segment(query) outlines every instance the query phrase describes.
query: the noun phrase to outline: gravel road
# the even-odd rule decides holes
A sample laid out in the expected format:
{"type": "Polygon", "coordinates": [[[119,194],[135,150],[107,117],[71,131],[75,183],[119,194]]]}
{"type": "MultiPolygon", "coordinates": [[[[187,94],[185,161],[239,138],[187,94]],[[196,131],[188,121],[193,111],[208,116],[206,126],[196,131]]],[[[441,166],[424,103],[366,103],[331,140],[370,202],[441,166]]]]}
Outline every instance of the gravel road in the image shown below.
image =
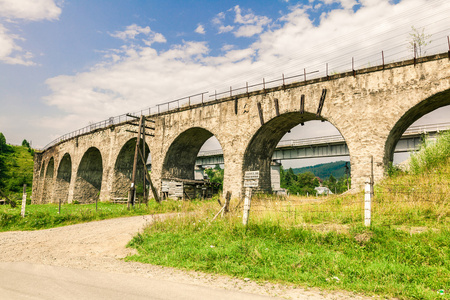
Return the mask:
{"type": "Polygon", "coordinates": [[[366,297],[355,295],[345,292],[327,292],[316,289],[305,289],[282,285],[266,283],[258,283],[248,280],[244,280],[198,272],[188,271],[133,262],[126,262],[121,259],[135,251],[125,247],[132,237],[146,226],[152,222],[152,216],[138,216],[136,217],[119,218],[36,231],[20,231],[0,233],[0,262],[6,263],[13,262],[52,266],[109,273],[133,275],[137,277],[174,282],[187,285],[242,292],[267,296],[294,299],[320,300],[327,299],[345,300],[350,299],[374,299],[370,297],[366,297]]]}

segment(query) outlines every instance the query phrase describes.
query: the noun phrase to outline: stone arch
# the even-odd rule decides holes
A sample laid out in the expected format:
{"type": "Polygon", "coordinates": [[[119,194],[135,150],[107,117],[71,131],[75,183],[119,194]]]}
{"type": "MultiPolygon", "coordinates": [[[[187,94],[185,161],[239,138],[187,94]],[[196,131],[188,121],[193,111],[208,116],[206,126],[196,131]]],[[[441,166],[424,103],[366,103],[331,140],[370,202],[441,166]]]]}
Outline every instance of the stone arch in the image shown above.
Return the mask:
{"type": "MultiPolygon", "coordinates": [[[[327,121],[326,119],[315,114],[306,112],[303,115],[298,112],[288,112],[274,118],[262,125],[253,136],[246,148],[243,160],[243,174],[247,171],[259,171],[259,189],[265,192],[271,192],[271,183],[270,168],[273,154],[277,145],[283,136],[291,129],[299,124],[314,120],[327,121]]],[[[331,124],[334,126],[340,131],[335,124],[331,124]]]]}
{"type": "Polygon", "coordinates": [[[99,150],[95,147],[90,147],[84,154],[82,158],[78,167],[75,184],[74,195],[74,200],[78,201],[82,203],[90,203],[95,201],[95,199],[99,197],[101,188],[103,172],[103,167],[102,156],[99,150]]]}
{"type": "Polygon", "coordinates": [[[54,159],[55,158],[51,157],[47,164],[45,173],[44,177],[43,186],[42,203],[49,203],[53,202],[52,196],[53,194],[53,189],[54,169],[54,159]]]}
{"type": "Polygon", "coordinates": [[[72,174],[72,162],[71,157],[69,153],[65,153],[59,164],[57,172],[55,185],[54,198],[57,201],[61,200],[62,203],[67,203],[70,183],[72,174]]]}
{"type": "MultiPolygon", "coordinates": [[[[171,144],[165,156],[162,168],[162,178],[172,178],[189,179],[193,180],[195,178],[194,173],[196,157],[204,143],[215,134],[206,129],[199,127],[193,127],[179,134],[171,144]]],[[[226,157],[224,157],[224,161],[226,162],[226,157]]]]}
{"type": "MultiPolygon", "coordinates": [[[[137,138],[132,138],[125,143],[122,147],[116,159],[114,167],[113,180],[112,188],[111,197],[115,198],[118,197],[126,197],[128,192],[130,188],[130,182],[131,182],[133,166],[135,150],[137,138]]],[[[143,185],[144,175],[142,167],[138,167],[136,174],[136,185],[139,186],[139,184],[143,185]]],[[[145,147],[145,158],[146,162],[150,154],[149,145],[146,142],[145,147]]],[[[139,166],[142,166],[141,160],[138,161],[139,166]]],[[[140,146],[144,141],[141,139],[140,146]]]]}
{"type": "Polygon", "coordinates": [[[420,102],[405,112],[397,121],[391,130],[386,140],[385,145],[384,163],[388,166],[388,163],[393,161],[393,157],[395,148],[399,140],[405,131],[416,121],[425,115],[441,107],[445,106],[450,105],[450,89],[437,93],[420,102]]]}

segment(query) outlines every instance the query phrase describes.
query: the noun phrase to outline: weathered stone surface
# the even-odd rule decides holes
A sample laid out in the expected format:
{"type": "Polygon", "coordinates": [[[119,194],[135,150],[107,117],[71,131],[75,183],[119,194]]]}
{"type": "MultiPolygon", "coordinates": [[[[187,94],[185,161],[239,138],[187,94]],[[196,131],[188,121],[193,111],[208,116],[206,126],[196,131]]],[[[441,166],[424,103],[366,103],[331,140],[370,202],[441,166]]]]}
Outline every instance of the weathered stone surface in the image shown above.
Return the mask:
{"type": "MultiPolygon", "coordinates": [[[[345,140],[349,149],[352,169],[352,183],[354,188],[360,188],[369,177],[371,156],[374,161],[374,175],[376,182],[383,177],[385,166],[392,160],[394,147],[404,131],[417,119],[435,109],[450,104],[450,61],[445,55],[426,58],[415,66],[410,61],[389,65],[384,69],[377,67],[359,71],[355,78],[351,73],[335,75],[329,81],[324,78],[256,92],[246,95],[240,95],[152,116],[156,123],[155,137],[147,140],[152,159],[152,178],[156,187],[160,189],[162,178],[178,177],[188,179],[194,179],[194,166],[197,153],[206,140],[214,135],[222,146],[225,164],[224,193],[231,190],[233,198],[242,196],[243,175],[246,170],[260,170],[260,190],[270,190],[270,167],[271,157],[278,142],[288,130],[302,122],[313,120],[327,120],[337,128],[345,140]],[[321,115],[316,115],[323,89],[327,91],[321,115]],[[305,95],[305,113],[300,115],[300,98],[305,95]],[[263,125],[261,125],[258,103],[262,106],[263,125]],[[279,113],[277,117],[274,99],[278,99],[279,113]]],[[[131,148],[134,154],[135,136],[128,132],[134,126],[124,123],[80,136],[54,146],[35,158],[33,190],[34,203],[47,202],[82,200],[88,201],[99,192],[101,201],[122,193],[129,182],[131,148]]]]}

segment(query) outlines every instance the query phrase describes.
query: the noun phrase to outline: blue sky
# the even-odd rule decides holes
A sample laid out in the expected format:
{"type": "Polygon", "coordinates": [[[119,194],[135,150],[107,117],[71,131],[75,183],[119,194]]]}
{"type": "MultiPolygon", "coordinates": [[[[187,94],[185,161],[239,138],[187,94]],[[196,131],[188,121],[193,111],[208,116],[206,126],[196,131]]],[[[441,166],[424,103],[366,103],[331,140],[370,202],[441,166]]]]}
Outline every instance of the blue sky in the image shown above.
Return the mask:
{"type": "MultiPolygon", "coordinates": [[[[20,144],[23,139],[31,140],[36,148],[42,147],[58,136],[112,116],[135,111],[174,99],[205,91],[213,92],[260,81],[264,78],[279,78],[281,74],[292,75],[302,73],[304,68],[321,71],[316,76],[323,75],[326,61],[330,64],[330,72],[346,71],[353,55],[358,68],[379,63],[379,53],[384,50],[388,60],[409,58],[408,35],[413,25],[432,35],[432,43],[427,47],[428,54],[448,51],[446,37],[449,33],[450,2],[446,0],[322,0],[222,1],[202,0],[192,1],[76,0],[0,0],[0,129],[10,143],[20,144]]],[[[309,130],[295,130],[287,139],[334,134],[333,128],[310,126],[309,130]]],[[[431,117],[425,118],[422,122],[449,122],[450,109],[441,109],[431,117]]]]}

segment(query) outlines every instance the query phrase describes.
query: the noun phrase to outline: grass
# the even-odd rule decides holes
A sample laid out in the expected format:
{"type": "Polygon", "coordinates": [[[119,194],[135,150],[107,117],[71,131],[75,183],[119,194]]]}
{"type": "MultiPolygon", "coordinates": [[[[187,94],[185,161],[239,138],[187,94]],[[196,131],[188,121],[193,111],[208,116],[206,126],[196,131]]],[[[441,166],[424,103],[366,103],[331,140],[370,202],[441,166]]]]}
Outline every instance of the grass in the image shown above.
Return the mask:
{"type": "Polygon", "coordinates": [[[7,206],[0,207],[0,231],[25,230],[31,230],[44,229],[99,220],[121,217],[174,212],[188,212],[196,210],[203,205],[208,204],[208,201],[163,201],[161,204],[151,201],[148,207],[144,205],[136,206],[129,211],[126,205],[103,202],[99,202],[97,210],[95,204],[65,204],[61,206],[61,213],[59,213],[59,208],[58,204],[50,204],[28,205],[27,204],[25,218],[21,217],[21,207],[11,208],[7,206]]]}
{"type": "Polygon", "coordinates": [[[401,299],[436,299],[437,291],[450,287],[450,233],[449,229],[432,230],[412,235],[408,232],[384,226],[375,226],[368,228],[358,225],[351,226],[344,232],[329,231],[319,232],[306,226],[291,226],[269,217],[254,218],[247,228],[242,225],[240,216],[234,215],[210,223],[215,210],[208,210],[202,218],[191,216],[159,222],[147,228],[144,234],[136,236],[129,245],[138,250],[139,254],[128,258],[135,261],[192,270],[228,275],[240,278],[251,278],[258,281],[268,281],[329,289],[341,289],[363,293],[397,297],[401,299]]]}
{"type": "Polygon", "coordinates": [[[297,197],[281,198],[265,195],[256,195],[252,200],[249,226],[241,225],[242,206],[226,216],[212,221],[213,217],[220,208],[216,205],[204,206],[193,215],[163,220],[150,225],[145,232],[134,237],[129,246],[137,249],[139,253],[126,259],[146,263],[227,275],[255,280],[351,291],[371,295],[377,295],[402,299],[450,299],[450,207],[449,203],[450,193],[450,134],[446,133],[434,143],[425,144],[422,150],[412,157],[409,172],[397,171],[376,186],[372,206],[372,225],[364,228],[364,194],[318,197],[297,197]],[[438,294],[443,289],[444,295],[438,294]]]}
{"type": "Polygon", "coordinates": [[[438,167],[446,162],[450,156],[450,131],[446,131],[438,136],[437,141],[431,141],[425,138],[421,146],[421,148],[418,152],[411,156],[409,166],[409,173],[416,175],[426,173],[438,167]]]}

